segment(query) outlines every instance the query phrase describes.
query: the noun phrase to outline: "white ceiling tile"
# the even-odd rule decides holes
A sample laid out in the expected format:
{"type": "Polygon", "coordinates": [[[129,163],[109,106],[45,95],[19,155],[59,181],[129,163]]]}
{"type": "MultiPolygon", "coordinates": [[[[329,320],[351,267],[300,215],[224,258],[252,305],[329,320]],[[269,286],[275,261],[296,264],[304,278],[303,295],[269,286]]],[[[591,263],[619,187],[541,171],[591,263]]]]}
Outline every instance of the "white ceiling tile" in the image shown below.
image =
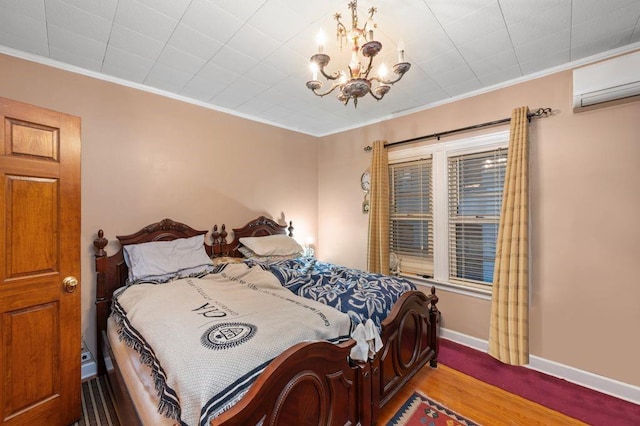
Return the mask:
{"type": "Polygon", "coordinates": [[[154,9],[140,3],[134,0],[119,0],[115,21],[118,24],[159,41],[166,42],[174,30],[177,25],[178,21],[163,14],[154,9]]]}
{"type": "Polygon", "coordinates": [[[406,40],[405,43],[407,57],[417,62],[423,62],[456,49],[455,46],[447,34],[441,28],[434,28],[432,31],[424,32],[421,38],[406,40]]]}
{"type": "Polygon", "coordinates": [[[63,28],[51,24],[48,27],[49,41],[52,52],[50,56],[54,59],[61,59],[53,56],[53,48],[68,52],[74,56],[85,56],[89,61],[93,61],[101,63],[104,57],[106,49],[106,43],[87,37],[81,35],[63,28]]]}
{"type": "Polygon", "coordinates": [[[186,96],[194,96],[196,99],[209,101],[211,99],[239,78],[240,74],[232,72],[227,69],[223,68],[211,63],[209,63],[182,89],[180,93],[186,96]]]}
{"type": "Polygon", "coordinates": [[[571,50],[571,59],[575,60],[594,55],[598,53],[618,48],[622,46],[631,39],[632,30],[629,30],[625,33],[619,33],[601,37],[580,45],[572,45],[571,50]]]}
{"type": "Polygon", "coordinates": [[[271,54],[263,60],[263,63],[287,73],[290,74],[293,70],[297,70],[305,72],[309,70],[309,59],[311,55],[307,56],[301,56],[295,53],[293,50],[286,46],[282,46],[281,48],[271,54]]]}
{"type": "Polygon", "coordinates": [[[640,11],[640,2],[636,0],[582,0],[571,2],[572,6],[572,19],[573,25],[578,25],[613,13],[619,15],[619,11],[624,11],[623,15],[639,17],[640,11]]]}
{"type": "Polygon", "coordinates": [[[223,0],[217,2],[217,5],[237,18],[242,21],[246,21],[258,11],[269,0],[244,0],[240,1],[234,0],[223,0]]]}
{"type": "Polygon", "coordinates": [[[9,11],[16,15],[22,15],[43,23],[45,22],[45,3],[41,0],[3,0],[0,4],[0,10],[3,14],[9,12],[9,11]]]}
{"type": "Polygon", "coordinates": [[[528,74],[535,73],[567,63],[570,60],[571,54],[570,50],[566,50],[553,53],[538,57],[529,62],[521,61],[520,66],[524,75],[528,74]]]}
{"type": "Polygon", "coordinates": [[[184,15],[182,22],[224,44],[242,27],[243,21],[237,18],[230,13],[213,3],[206,0],[194,0],[184,15]]]}
{"type": "MultiPolygon", "coordinates": [[[[114,18],[118,2],[118,0],[62,0],[66,3],[108,20],[112,21],[114,18]]],[[[49,0],[45,0],[45,4],[49,2],[49,0]]]]}
{"type": "Polygon", "coordinates": [[[13,9],[8,8],[9,5],[0,4],[0,36],[1,44],[12,48],[47,57],[49,55],[48,42],[46,31],[46,26],[44,21],[40,21],[26,14],[22,14],[18,12],[18,8],[14,5],[13,9]]]}
{"type": "Polygon", "coordinates": [[[458,48],[467,62],[475,62],[483,59],[483,58],[506,50],[513,49],[512,43],[505,28],[497,31],[472,38],[467,42],[463,44],[458,44],[458,48]]]}
{"type": "Polygon", "coordinates": [[[99,72],[102,68],[102,58],[98,59],[92,59],[89,55],[84,55],[79,51],[73,52],[66,50],[62,50],[52,46],[50,49],[51,53],[50,55],[53,59],[85,69],[99,72]]]}
{"type": "Polygon", "coordinates": [[[190,3],[191,3],[191,0],[135,0],[138,2],[145,5],[150,8],[154,9],[163,14],[169,17],[173,18],[177,20],[181,19],[190,3]]]}
{"type": "Polygon", "coordinates": [[[251,57],[239,51],[224,45],[211,60],[210,62],[240,74],[244,74],[250,69],[258,63],[257,59],[251,57]]]}
{"type": "Polygon", "coordinates": [[[552,33],[557,33],[567,29],[571,24],[571,3],[561,0],[547,0],[542,4],[531,2],[523,5],[522,2],[511,0],[505,4],[501,2],[502,8],[507,24],[508,30],[514,45],[526,44],[540,38],[552,33]]]}
{"type": "Polygon", "coordinates": [[[153,60],[140,56],[113,46],[108,46],[103,65],[102,70],[106,74],[125,79],[137,83],[142,83],[153,66],[153,60]]]}
{"type": "Polygon", "coordinates": [[[146,36],[121,25],[114,24],[111,35],[109,45],[119,49],[124,50],[139,56],[155,60],[161,52],[164,46],[164,43],[152,38],[146,36]]]}
{"type": "Polygon", "coordinates": [[[172,92],[179,93],[187,84],[193,76],[193,74],[185,72],[164,64],[156,62],[145,79],[144,84],[172,92]]]}
{"type": "Polygon", "coordinates": [[[245,75],[249,78],[269,85],[273,85],[287,78],[287,74],[284,70],[278,69],[266,64],[261,64],[250,69],[245,75]]]}
{"type": "Polygon", "coordinates": [[[574,24],[572,28],[572,45],[577,46],[589,43],[595,42],[599,39],[605,39],[618,33],[622,42],[629,42],[623,38],[627,36],[630,38],[637,23],[640,15],[635,16],[625,13],[627,9],[620,9],[616,11],[576,25],[574,24]]]}
{"type": "Polygon", "coordinates": [[[482,84],[476,79],[465,81],[460,81],[450,86],[442,88],[447,92],[449,96],[457,96],[461,95],[478,90],[482,88],[482,84]]]}
{"type": "Polygon", "coordinates": [[[456,68],[449,69],[442,73],[438,74],[434,74],[430,75],[430,76],[437,85],[443,88],[455,85],[458,82],[463,81],[463,82],[475,79],[477,80],[475,75],[471,69],[466,65],[456,68]]]}
{"type": "Polygon", "coordinates": [[[245,25],[241,28],[240,28],[228,42],[227,46],[237,50],[241,50],[246,54],[258,60],[262,60],[276,50],[277,50],[280,45],[277,41],[249,25],[245,25]]]}
{"type": "Polygon", "coordinates": [[[188,53],[167,44],[159,56],[157,60],[158,63],[171,67],[179,71],[192,75],[196,74],[206,63],[206,60],[188,53]]]}
{"type": "Polygon", "coordinates": [[[489,5],[494,5],[498,2],[495,0],[459,0],[455,1],[447,0],[425,0],[425,2],[434,15],[442,25],[446,25],[451,22],[457,20],[462,19],[472,14],[479,9],[489,5]]]}
{"type": "Polygon", "coordinates": [[[480,60],[472,62],[469,62],[469,65],[474,72],[474,74],[480,77],[484,75],[497,73],[501,70],[508,69],[515,66],[517,67],[518,63],[515,53],[511,48],[493,55],[484,57],[480,60]]]}
{"type": "Polygon", "coordinates": [[[541,37],[533,39],[526,43],[515,46],[516,55],[519,61],[525,63],[529,63],[534,62],[538,59],[560,52],[567,52],[567,56],[563,62],[570,62],[570,57],[568,54],[571,42],[571,31],[567,29],[557,33],[551,33],[541,37]]]}
{"type": "Polygon", "coordinates": [[[450,69],[455,68],[459,68],[468,64],[457,49],[453,49],[438,55],[430,58],[423,62],[416,64],[429,75],[435,75],[445,73],[450,69]]]}
{"type": "Polygon", "coordinates": [[[481,73],[478,73],[478,78],[484,87],[495,85],[499,83],[511,80],[518,78],[522,76],[522,72],[519,63],[514,65],[481,73]]]}
{"type": "Polygon", "coordinates": [[[506,30],[506,26],[501,12],[497,2],[475,10],[471,13],[442,26],[454,43],[462,44],[479,36],[506,30]]]}
{"type": "Polygon", "coordinates": [[[236,96],[241,104],[259,95],[267,90],[269,86],[246,78],[235,81],[229,85],[227,87],[224,91],[217,95],[214,99],[216,99],[220,96],[224,97],[226,92],[231,93],[236,96]]]}
{"type": "Polygon", "coordinates": [[[48,0],[49,7],[47,11],[47,18],[49,26],[53,25],[93,39],[105,43],[108,41],[112,25],[112,21],[86,11],[69,4],[61,0],[48,0]]]}
{"type": "Polygon", "coordinates": [[[169,41],[170,45],[195,56],[208,60],[224,45],[213,38],[210,37],[183,23],[180,23],[176,28],[169,41]]]}
{"type": "Polygon", "coordinates": [[[279,42],[285,42],[301,33],[304,33],[309,23],[280,0],[269,0],[246,22],[250,25],[279,42]]]}
{"type": "Polygon", "coordinates": [[[311,1],[289,0],[281,0],[281,3],[292,10],[297,14],[302,17],[308,22],[312,22],[323,16],[333,16],[334,13],[339,12],[347,11],[347,2],[340,0],[311,1]]]}
{"type": "Polygon", "coordinates": [[[257,96],[250,99],[238,107],[237,110],[242,113],[253,115],[259,115],[273,106],[273,102],[269,99],[263,96],[257,96]]]}

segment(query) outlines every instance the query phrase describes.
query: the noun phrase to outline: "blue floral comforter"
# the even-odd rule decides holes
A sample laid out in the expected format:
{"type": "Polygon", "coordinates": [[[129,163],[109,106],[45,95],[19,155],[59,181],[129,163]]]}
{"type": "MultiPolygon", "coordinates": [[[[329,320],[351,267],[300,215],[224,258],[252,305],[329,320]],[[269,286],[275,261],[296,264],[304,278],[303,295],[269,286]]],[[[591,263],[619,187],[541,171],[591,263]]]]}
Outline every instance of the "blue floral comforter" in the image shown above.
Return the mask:
{"type": "Polygon", "coordinates": [[[395,302],[407,291],[416,289],[415,285],[406,279],[378,274],[374,274],[319,261],[313,258],[302,257],[294,259],[261,264],[262,268],[270,271],[278,278],[282,285],[297,295],[324,303],[348,314],[355,325],[366,322],[368,318],[373,321],[380,331],[381,323],[387,316],[395,302]]]}

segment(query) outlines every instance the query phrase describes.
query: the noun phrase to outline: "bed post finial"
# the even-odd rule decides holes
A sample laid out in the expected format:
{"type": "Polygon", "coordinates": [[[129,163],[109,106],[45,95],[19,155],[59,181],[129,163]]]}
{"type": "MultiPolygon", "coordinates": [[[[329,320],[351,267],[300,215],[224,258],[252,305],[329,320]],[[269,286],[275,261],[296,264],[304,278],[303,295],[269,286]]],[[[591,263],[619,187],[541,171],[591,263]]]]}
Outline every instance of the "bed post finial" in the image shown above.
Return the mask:
{"type": "Polygon", "coordinates": [[[288,235],[291,237],[293,237],[293,232],[294,228],[292,224],[292,220],[291,222],[290,220],[288,230],[288,235]]]}
{"type": "Polygon", "coordinates": [[[228,234],[226,230],[226,225],[222,224],[220,235],[221,240],[220,241],[220,252],[222,256],[227,256],[228,252],[226,250],[223,254],[223,250],[227,243],[226,238],[228,234]]]}
{"type": "Polygon", "coordinates": [[[216,252],[215,247],[218,243],[218,241],[220,237],[220,233],[218,232],[218,228],[217,224],[213,226],[213,229],[211,233],[212,241],[212,257],[216,257],[218,255],[216,252]]]}
{"type": "Polygon", "coordinates": [[[108,239],[104,238],[104,233],[102,229],[101,228],[98,232],[98,237],[94,239],[94,240],[93,244],[96,250],[96,252],[95,256],[98,257],[102,257],[106,256],[106,251],[104,250],[107,244],[108,244],[108,239]]]}

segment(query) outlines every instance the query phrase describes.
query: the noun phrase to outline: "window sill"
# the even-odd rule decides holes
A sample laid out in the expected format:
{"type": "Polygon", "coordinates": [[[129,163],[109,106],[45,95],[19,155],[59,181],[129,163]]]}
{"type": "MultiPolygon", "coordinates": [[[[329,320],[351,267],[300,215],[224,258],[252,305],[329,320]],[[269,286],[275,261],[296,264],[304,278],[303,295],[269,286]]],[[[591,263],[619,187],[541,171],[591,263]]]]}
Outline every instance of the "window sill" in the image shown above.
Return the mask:
{"type": "Polygon", "coordinates": [[[450,282],[440,281],[418,277],[414,275],[405,275],[401,274],[402,277],[408,279],[418,286],[435,286],[437,290],[445,290],[454,293],[486,300],[491,300],[492,296],[492,291],[489,289],[476,288],[450,282]]]}

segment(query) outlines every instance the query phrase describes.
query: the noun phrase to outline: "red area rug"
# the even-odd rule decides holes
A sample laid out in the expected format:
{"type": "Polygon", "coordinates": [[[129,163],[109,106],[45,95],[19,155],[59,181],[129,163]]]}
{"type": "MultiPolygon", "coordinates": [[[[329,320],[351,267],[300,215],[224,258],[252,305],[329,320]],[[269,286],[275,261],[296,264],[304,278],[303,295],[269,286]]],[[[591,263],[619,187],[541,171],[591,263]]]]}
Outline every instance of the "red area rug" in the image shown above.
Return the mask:
{"type": "Polygon", "coordinates": [[[480,380],[589,424],[593,425],[640,426],[640,405],[635,404],[528,368],[508,365],[504,364],[485,353],[446,339],[441,339],[438,362],[480,380]]]}
{"type": "Polygon", "coordinates": [[[449,409],[442,404],[429,398],[418,392],[414,393],[387,424],[387,426],[477,426],[474,422],[449,409]]]}

